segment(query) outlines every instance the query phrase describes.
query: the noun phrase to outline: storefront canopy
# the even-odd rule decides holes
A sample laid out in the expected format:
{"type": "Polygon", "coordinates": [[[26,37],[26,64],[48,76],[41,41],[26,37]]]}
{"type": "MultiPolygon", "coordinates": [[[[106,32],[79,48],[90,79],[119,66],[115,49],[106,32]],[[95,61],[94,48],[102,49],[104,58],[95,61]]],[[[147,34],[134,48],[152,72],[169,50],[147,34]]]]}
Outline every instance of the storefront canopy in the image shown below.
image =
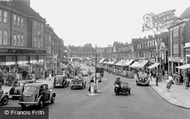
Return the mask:
{"type": "Polygon", "coordinates": [[[99,62],[99,63],[103,63],[105,59],[106,58],[102,58],[99,62]]]}
{"type": "Polygon", "coordinates": [[[148,68],[151,69],[156,67],[161,64],[159,63],[155,63],[150,66],[146,68],[148,68]]]}
{"type": "Polygon", "coordinates": [[[114,65],[118,66],[122,66],[122,65],[125,60],[121,60],[114,65]]]}
{"type": "Polygon", "coordinates": [[[175,68],[182,69],[186,69],[190,68],[190,64],[186,64],[182,65],[175,68]]]}
{"type": "Polygon", "coordinates": [[[128,66],[135,60],[131,59],[129,60],[128,58],[122,65],[124,66],[128,66]]]}
{"type": "Polygon", "coordinates": [[[114,61],[110,61],[106,64],[111,65],[112,65],[116,62],[114,61]]]}
{"type": "Polygon", "coordinates": [[[138,63],[137,61],[133,63],[130,67],[135,68],[137,68],[138,64],[139,66],[139,61],[138,63]]]}
{"type": "Polygon", "coordinates": [[[148,62],[148,60],[140,60],[139,62],[135,62],[130,66],[133,68],[143,68],[148,62]]]}
{"type": "Polygon", "coordinates": [[[66,65],[61,62],[60,63],[60,68],[62,69],[66,69],[68,67],[66,65]]]}

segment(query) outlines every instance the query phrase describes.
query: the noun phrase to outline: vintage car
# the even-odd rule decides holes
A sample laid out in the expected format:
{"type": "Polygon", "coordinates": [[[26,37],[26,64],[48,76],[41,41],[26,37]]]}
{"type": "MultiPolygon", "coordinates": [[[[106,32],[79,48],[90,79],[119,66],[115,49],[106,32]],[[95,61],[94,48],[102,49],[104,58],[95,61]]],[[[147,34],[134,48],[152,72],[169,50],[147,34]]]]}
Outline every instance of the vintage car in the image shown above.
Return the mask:
{"type": "Polygon", "coordinates": [[[139,73],[136,80],[136,84],[137,86],[141,85],[145,85],[149,86],[150,82],[148,79],[147,73],[141,72],[143,73],[139,73]]]}
{"type": "Polygon", "coordinates": [[[20,99],[18,103],[19,103],[20,106],[21,104],[22,109],[25,109],[27,105],[28,106],[39,106],[37,107],[42,108],[44,105],[44,103],[54,103],[56,95],[56,93],[50,89],[49,89],[47,84],[41,83],[35,83],[33,84],[27,84],[24,86],[24,90],[22,94],[21,95],[20,99]]]}
{"type": "Polygon", "coordinates": [[[7,91],[5,94],[4,92],[1,87],[0,89],[0,105],[7,105],[9,101],[9,97],[7,91]]]}
{"type": "Polygon", "coordinates": [[[82,69],[81,71],[81,75],[84,76],[88,76],[88,72],[87,69],[82,69]]]}
{"type": "Polygon", "coordinates": [[[130,88],[129,83],[125,82],[123,82],[122,81],[121,86],[120,88],[119,85],[116,84],[114,89],[114,93],[115,91],[116,96],[120,94],[125,94],[130,95],[131,93],[131,86],[130,88]]]}
{"type": "Polygon", "coordinates": [[[80,77],[73,77],[75,78],[71,80],[71,89],[82,88],[82,89],[86,88],[86,82],[84,78],[80,77]]]}
{"type": "Polygon", "coordinates": [[[57,87],[68,87],[69,86],[69,82],[66,77],[65,75],[58,75],[54,77],[54,83],[53,84],[54,88],[57,87]]]}
{"type": "Polygon", "coordinates": [[[9,91],[9,97],[16,98],[20,97],[24,87],[24,85],[30,83],[34,83],[34,80],[21,80],[14,82],[14,84],[13,85],[9,91]]]}

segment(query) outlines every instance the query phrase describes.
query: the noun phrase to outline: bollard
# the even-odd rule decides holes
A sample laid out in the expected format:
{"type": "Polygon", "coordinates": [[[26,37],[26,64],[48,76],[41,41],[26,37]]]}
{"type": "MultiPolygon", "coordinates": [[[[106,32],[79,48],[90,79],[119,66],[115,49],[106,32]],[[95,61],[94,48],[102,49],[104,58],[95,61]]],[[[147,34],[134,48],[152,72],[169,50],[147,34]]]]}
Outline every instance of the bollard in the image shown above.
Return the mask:
{"type": "Polygon", "coordinates": [[[92,94],[94,94],[94,85],[92,84],[90,88],[91,95],[92,94]]]}

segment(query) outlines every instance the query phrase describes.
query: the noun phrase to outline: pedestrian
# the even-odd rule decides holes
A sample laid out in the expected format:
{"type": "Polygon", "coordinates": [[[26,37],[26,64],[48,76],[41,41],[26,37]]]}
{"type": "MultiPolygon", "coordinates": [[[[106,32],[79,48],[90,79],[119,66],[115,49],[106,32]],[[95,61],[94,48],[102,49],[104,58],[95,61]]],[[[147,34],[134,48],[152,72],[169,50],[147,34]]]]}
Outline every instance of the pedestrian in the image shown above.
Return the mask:
{"type": "Polygon", "coordinates": [[[34,72],[33,70],[31,76],[33,81],[36,82],[36,77],[34,72]]]}
{"type": "Polygon", "coordinates": [[[172,75],[169,75],[168,80],[166,80],[167,83],[166,88],[169,93],[171,88],[171,87],[174,83],[172,75]]]}
{"type": "Polygon", "coordinates": [[[185,88],[186,90],[189,86],[189,77],[188,79],[187,74],[184,75],[185,88]]]}
{"type": "Polygon", "coordinates": [[[184,80],[183,78],[184,78],[182,74],[183,73],[180,73],[180,77],[179,84],[182,85],[184,80]]]}
{"type": "Polygon", "coordinates": [[[49,72],[49,80],[51,80],[52,76],[52,72],[50,70],[49,72]]]}

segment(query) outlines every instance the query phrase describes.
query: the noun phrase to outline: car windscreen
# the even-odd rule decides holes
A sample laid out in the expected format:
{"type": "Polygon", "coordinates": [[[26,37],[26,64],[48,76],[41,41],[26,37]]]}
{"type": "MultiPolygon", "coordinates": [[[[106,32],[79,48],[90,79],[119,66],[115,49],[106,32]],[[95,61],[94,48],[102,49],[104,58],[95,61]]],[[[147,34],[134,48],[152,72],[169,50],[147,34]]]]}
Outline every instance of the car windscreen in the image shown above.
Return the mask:
{"type": "Polygon", "coordinates": [[[30,85],[29,85],[25,87],[24,92],[35,92],[37,89],[37,87],[30,85]]]}

